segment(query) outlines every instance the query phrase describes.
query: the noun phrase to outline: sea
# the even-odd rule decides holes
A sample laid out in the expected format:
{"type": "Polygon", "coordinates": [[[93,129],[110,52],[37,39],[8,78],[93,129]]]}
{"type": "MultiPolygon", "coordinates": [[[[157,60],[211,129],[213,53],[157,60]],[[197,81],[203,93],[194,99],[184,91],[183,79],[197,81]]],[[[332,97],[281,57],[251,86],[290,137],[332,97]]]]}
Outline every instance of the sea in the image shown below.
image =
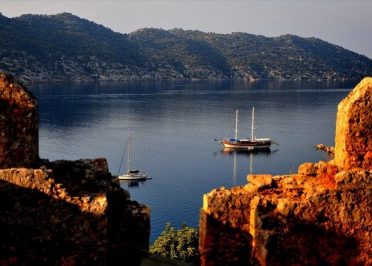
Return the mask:
{"type": "Polygon", "coordinates": [[[304,162],[316,162],[330,159],[325,152],[315,150],[315,144],[334,145],[335,120],[338,104],[356,84],[352,82],[318,82],[300,81],[294,82],[264,81],[251,83],[240,81],[159,81],[157,82],[112,82],[33,84],[28,87],[38,99],[40,118],[40,157],[50,160],[92,158],[103,157],[107,158],[110,172],[114,175],[125,173],[127,169],[127,144],[130,133],[132,137],[132,167],[148,172],[150,179],[140,183],[121,181],[122,188],[129,191],[131,199],[147,205],[151,208],[151,244],[159,236],[167,222],[178,229],[183,224],[198,228],[203,195],[216,188],[238,186],[247,184],[247,174],[287,174],[296,172],[299,165],[304,162]],[[214,140],[234,136],[235,126],[235,112],[239,110],[238,137],[250,137],[251,130],[252,107],[255,107],[255,136],[260,137],[271,137],[277,144],[272,146],[270,151],[260,152],[232,152],[224,151],[221,145],[214,140]]]}

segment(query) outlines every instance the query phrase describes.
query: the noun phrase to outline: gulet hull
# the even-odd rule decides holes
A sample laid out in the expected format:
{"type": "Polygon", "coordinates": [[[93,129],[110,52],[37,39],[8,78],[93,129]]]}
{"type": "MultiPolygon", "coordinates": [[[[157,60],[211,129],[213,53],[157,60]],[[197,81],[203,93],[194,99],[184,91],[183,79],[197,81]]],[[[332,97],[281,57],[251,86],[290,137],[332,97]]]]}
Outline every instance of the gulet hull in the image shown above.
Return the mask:
{"type": "Polygon", "coordinates": [[[271,145],[271,139],[265,138],[267,139],[257,139],[253,140],[245,139],[233,139],[218,141],[227,149],[235,149],[254,150],[258,150],[269,149],[271,145]]]}

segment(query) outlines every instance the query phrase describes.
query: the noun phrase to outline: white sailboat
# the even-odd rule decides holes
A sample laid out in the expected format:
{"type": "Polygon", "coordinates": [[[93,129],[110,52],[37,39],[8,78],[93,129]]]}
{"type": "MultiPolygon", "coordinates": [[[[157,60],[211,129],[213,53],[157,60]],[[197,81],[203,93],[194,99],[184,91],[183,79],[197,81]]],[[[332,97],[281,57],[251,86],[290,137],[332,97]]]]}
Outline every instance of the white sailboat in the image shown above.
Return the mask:
{"type": "Polygon", "coordinates": [[[219,140],[218,142],[224,145],[224,148],[231,149],[241,149],[250,150],[269,149],[271,145],[274,142],[269,138],[256,138],[254,131],[255,130],[254,123],[254,106],[252,109],[252,115],[251,134],[251,138],[238,138],[238,110],[236,110],[236,113],[235,134],[234,138],[219,140]]]}
{"type": "MultiPolygon", "coordinates": [[[[132,151],[133,145],[132,136],[130,133],[127,144],[128,151],[127,156],[127,173],[122,175],[118,175],[118,179],[121,180],[144,180],[149,179],[149,178],[146,172],[138,170],[139,169],[132,169],[132,151]]],[[[120,172],[120,167],[119,170],[120,172]]]]}

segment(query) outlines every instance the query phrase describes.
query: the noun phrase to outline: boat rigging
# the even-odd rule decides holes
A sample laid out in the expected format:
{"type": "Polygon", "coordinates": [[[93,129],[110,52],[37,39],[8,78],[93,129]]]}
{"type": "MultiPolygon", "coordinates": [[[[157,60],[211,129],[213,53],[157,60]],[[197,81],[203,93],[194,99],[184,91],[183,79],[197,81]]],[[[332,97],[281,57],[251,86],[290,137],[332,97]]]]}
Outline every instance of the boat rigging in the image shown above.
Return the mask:
{"type": "Polygon", "coordinates": [[[132,135],[130,134],[127,142],[126,147],[124,150],[124,153],[120,164],[119,171],[120,172],[121,165],[123,160],[126,148],[127,148],[128,148],[127,159],[127,173],[122,175],[121,174],[120,176],[118,172],[118,179],[121,180],[143,180],[150,179],[147,174],[146,172],[136,169],[132,169],[132,152],[133,144],[132,135]]]}
{"type": "Polygon", "coordinates": [[[229,138],[231,139],[226,138],[219,140],[215,140],[220,143],[225,147],[223,148],[234,149],[257,150],[271,149],[270,148],[271,144],[276,142],[271,141],[271,138],[256,138],[255,133],[255,127],[254,123],[255,117],[255,110],[253,106],[252,110],[251,133],[251,137],[249,138],[238,138],[238,110],[236,110],[235,127],[235,134],[234,138],[229,138]]]}

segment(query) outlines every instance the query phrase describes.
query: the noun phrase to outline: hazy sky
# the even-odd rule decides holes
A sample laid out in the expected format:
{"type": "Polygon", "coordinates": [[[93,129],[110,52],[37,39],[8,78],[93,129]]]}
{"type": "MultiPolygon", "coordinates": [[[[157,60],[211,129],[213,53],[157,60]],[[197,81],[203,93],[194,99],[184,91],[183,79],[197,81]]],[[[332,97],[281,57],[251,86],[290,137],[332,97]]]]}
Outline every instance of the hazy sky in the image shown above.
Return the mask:
{"type": "Polygon", "coordinates": [[[235,0],[126,0],[0,0],[0,10],[5,16],[10,17],[18,16],[22,14],[54,14],[64,12],[69,12],[108,27],[117,32],[128,33],[144,27],[151,27],[167,29],[179,28],[221,33],[229,33],[238,31],[267,36],[277,36],[288,33],[306,37],[317,37],[327,41],[372,58],[372,0],[235,0]]]}

